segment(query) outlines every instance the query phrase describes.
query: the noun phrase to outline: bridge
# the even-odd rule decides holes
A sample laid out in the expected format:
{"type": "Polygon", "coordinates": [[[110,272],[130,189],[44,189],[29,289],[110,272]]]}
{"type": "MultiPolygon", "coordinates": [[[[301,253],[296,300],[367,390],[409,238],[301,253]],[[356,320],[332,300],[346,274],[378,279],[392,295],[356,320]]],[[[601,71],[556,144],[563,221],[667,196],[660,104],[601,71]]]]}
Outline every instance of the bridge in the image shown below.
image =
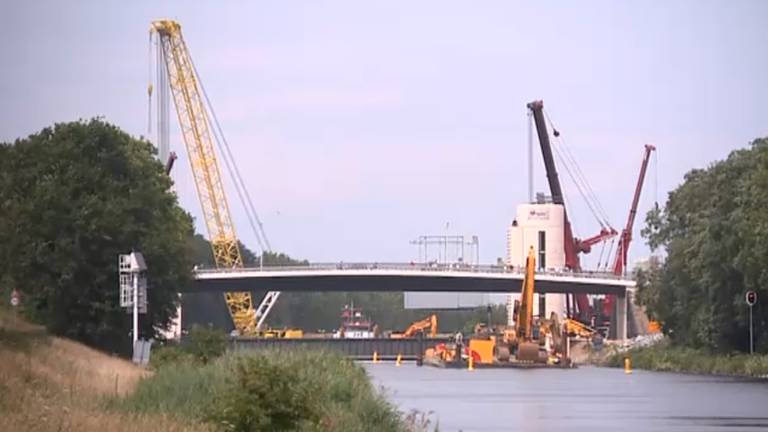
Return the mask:
{"type": "MultiPolygon", "coordinates": [[[[195,269],[194,282],[188,292],[283,291],[333,291],[462,292],[503,293],[519,292],[524,275],[523,269],[502,266],[432,265],[401,263],[334,263],[330,264],[313,264],[304,266],[222,269],[195,269]]],[[[542,270],[536,273],[536,293],[612,294],[617,296],[616,309],[616,333],[619,339],[626,338],[627,322],[627,291],[635,288],[634,280],[606,273],[592,272],[576,273],[552,270],[542,270]]]]}

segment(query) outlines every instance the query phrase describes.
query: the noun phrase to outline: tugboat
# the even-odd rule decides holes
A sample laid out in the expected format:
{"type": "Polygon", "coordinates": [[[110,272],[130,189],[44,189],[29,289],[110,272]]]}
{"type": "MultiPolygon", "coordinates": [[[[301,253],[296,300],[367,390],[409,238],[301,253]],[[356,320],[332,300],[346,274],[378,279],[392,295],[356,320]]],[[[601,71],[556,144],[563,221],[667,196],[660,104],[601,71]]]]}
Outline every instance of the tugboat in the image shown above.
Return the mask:
{"type": "Polygon", "coordinates": [[[370,319],[366,318],[363,314],[362,309],[346,304],[341,314],[342,322],[340,329],[332,335],[335,338],[360,339],[376,338],[377,328],[370,319]]]}

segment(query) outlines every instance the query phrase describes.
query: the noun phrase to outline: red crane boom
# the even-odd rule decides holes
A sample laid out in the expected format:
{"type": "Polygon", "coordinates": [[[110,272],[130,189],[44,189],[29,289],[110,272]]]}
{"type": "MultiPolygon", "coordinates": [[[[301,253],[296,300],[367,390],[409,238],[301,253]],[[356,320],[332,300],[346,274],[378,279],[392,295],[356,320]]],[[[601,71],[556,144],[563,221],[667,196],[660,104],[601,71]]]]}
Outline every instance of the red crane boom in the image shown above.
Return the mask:
{"type": "MultiPolygon", "coordinates": [[[[621,234],[616,252],[613,268],[613,274],[618,275],[623,275],[627,265],[627,259],[628,251],[632,238],[633,227],[644,182],[651,153],[656,150],[655,146],[646,143],[640,171],[631,205],[626,225],[621,234]]],[[[614,295],[607,295],[603,306],[603,315],[608,317],[613,314],[614,295]]]]}
{"type": "Polygon", "coordinates": [[[636,186],[634,195],[626,225],[621,234],[619,241],[613,268],[614,275],[622,275],[627,265],[627,255],[629,246],[632,239],[632,232],[638,205],[642,190],[651,153],[656,149],[654,145],[646,144],[640,172],[636,186]]]}

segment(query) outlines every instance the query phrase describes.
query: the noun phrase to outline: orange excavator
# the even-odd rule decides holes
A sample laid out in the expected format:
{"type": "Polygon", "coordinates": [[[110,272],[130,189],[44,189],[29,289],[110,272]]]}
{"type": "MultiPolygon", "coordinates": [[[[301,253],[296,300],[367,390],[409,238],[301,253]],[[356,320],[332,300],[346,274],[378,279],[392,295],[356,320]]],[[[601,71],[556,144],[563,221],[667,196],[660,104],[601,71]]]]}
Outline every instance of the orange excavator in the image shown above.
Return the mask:
{"type": "Polygon", "coordinates": [[[413,323],[402,333],[392,333],[390,338],[408,338],[413,337],[420,333],[427,335],[433,338],[437,336],[438,328],[437,315],[433,314],[422,320],[413,323]],[[425,332],[429,329],[429,333],[425,332]]]}

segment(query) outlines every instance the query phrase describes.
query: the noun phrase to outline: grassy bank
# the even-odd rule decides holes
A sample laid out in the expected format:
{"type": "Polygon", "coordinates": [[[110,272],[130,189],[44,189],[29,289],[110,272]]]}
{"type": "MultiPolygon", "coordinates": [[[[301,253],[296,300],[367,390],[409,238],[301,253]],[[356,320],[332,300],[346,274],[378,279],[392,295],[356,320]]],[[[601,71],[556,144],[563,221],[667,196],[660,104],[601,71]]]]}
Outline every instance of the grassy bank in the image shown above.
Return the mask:
{"type": "Polygon", "coordinates": [[[0,431],[98,431],[123,432],[156,431],[384,431],[422,431],[427,429],[429,419],[413,414],[405,418],[374,388],[362,366],[333,353],[310,351],[266,352],[254,355],[225,355],[215,358],[210,354],[220,350],[212,340],[205,338],[191,351],[159,350],[157,358],[162,360],[155,370],[145,370],[129,362],[65,339],[49,336],[44,329],[17,319],[8,309],[0,309],[0,431]]]}
{"type": "Polygon", "coordinates": [[[407,425],[395,408],[376,391],[362,367],[334,353],[311,351],[274,351],[248,355],[225,355],[207,364],[185,362],[161,366],[152,377],[141,381],[134,392],[117,403],[116,408],[138,414],[180,415],[213,425],[218,429],[238,431],[279,430],[318,431],[402,431],[419,429],[414,425],[407,425]]]}
{"type": "Polygon", "coordinates": [[[762,354],[749,355],[740,353],[730,354],[715,354],[704,350],[675,346],[667,342],[652,346],[633,349],[625,353],[616,353],[607,358],[603,365],[615,367],[623,367],[625,357],[631,357],[632,367],[657,371],[664,371],[703,374],[768,378],[768,355],[762,354]]]}
{"type": "Polygon", "coordinates": [[[68,340],[49,336],[44,329],[15,318],[8,309],[0,308],[0,414],[0,431],[80,431],[143,432],[156,430],[171,431],[212,431],[211,427],[200,423],[190,422],[162,413],[133,413],[105,409],[105,399],[118,398],[133,392],[140,380],[148,376],[148,372],[137,367],[127,361],[113,357],[68,340]]]}

